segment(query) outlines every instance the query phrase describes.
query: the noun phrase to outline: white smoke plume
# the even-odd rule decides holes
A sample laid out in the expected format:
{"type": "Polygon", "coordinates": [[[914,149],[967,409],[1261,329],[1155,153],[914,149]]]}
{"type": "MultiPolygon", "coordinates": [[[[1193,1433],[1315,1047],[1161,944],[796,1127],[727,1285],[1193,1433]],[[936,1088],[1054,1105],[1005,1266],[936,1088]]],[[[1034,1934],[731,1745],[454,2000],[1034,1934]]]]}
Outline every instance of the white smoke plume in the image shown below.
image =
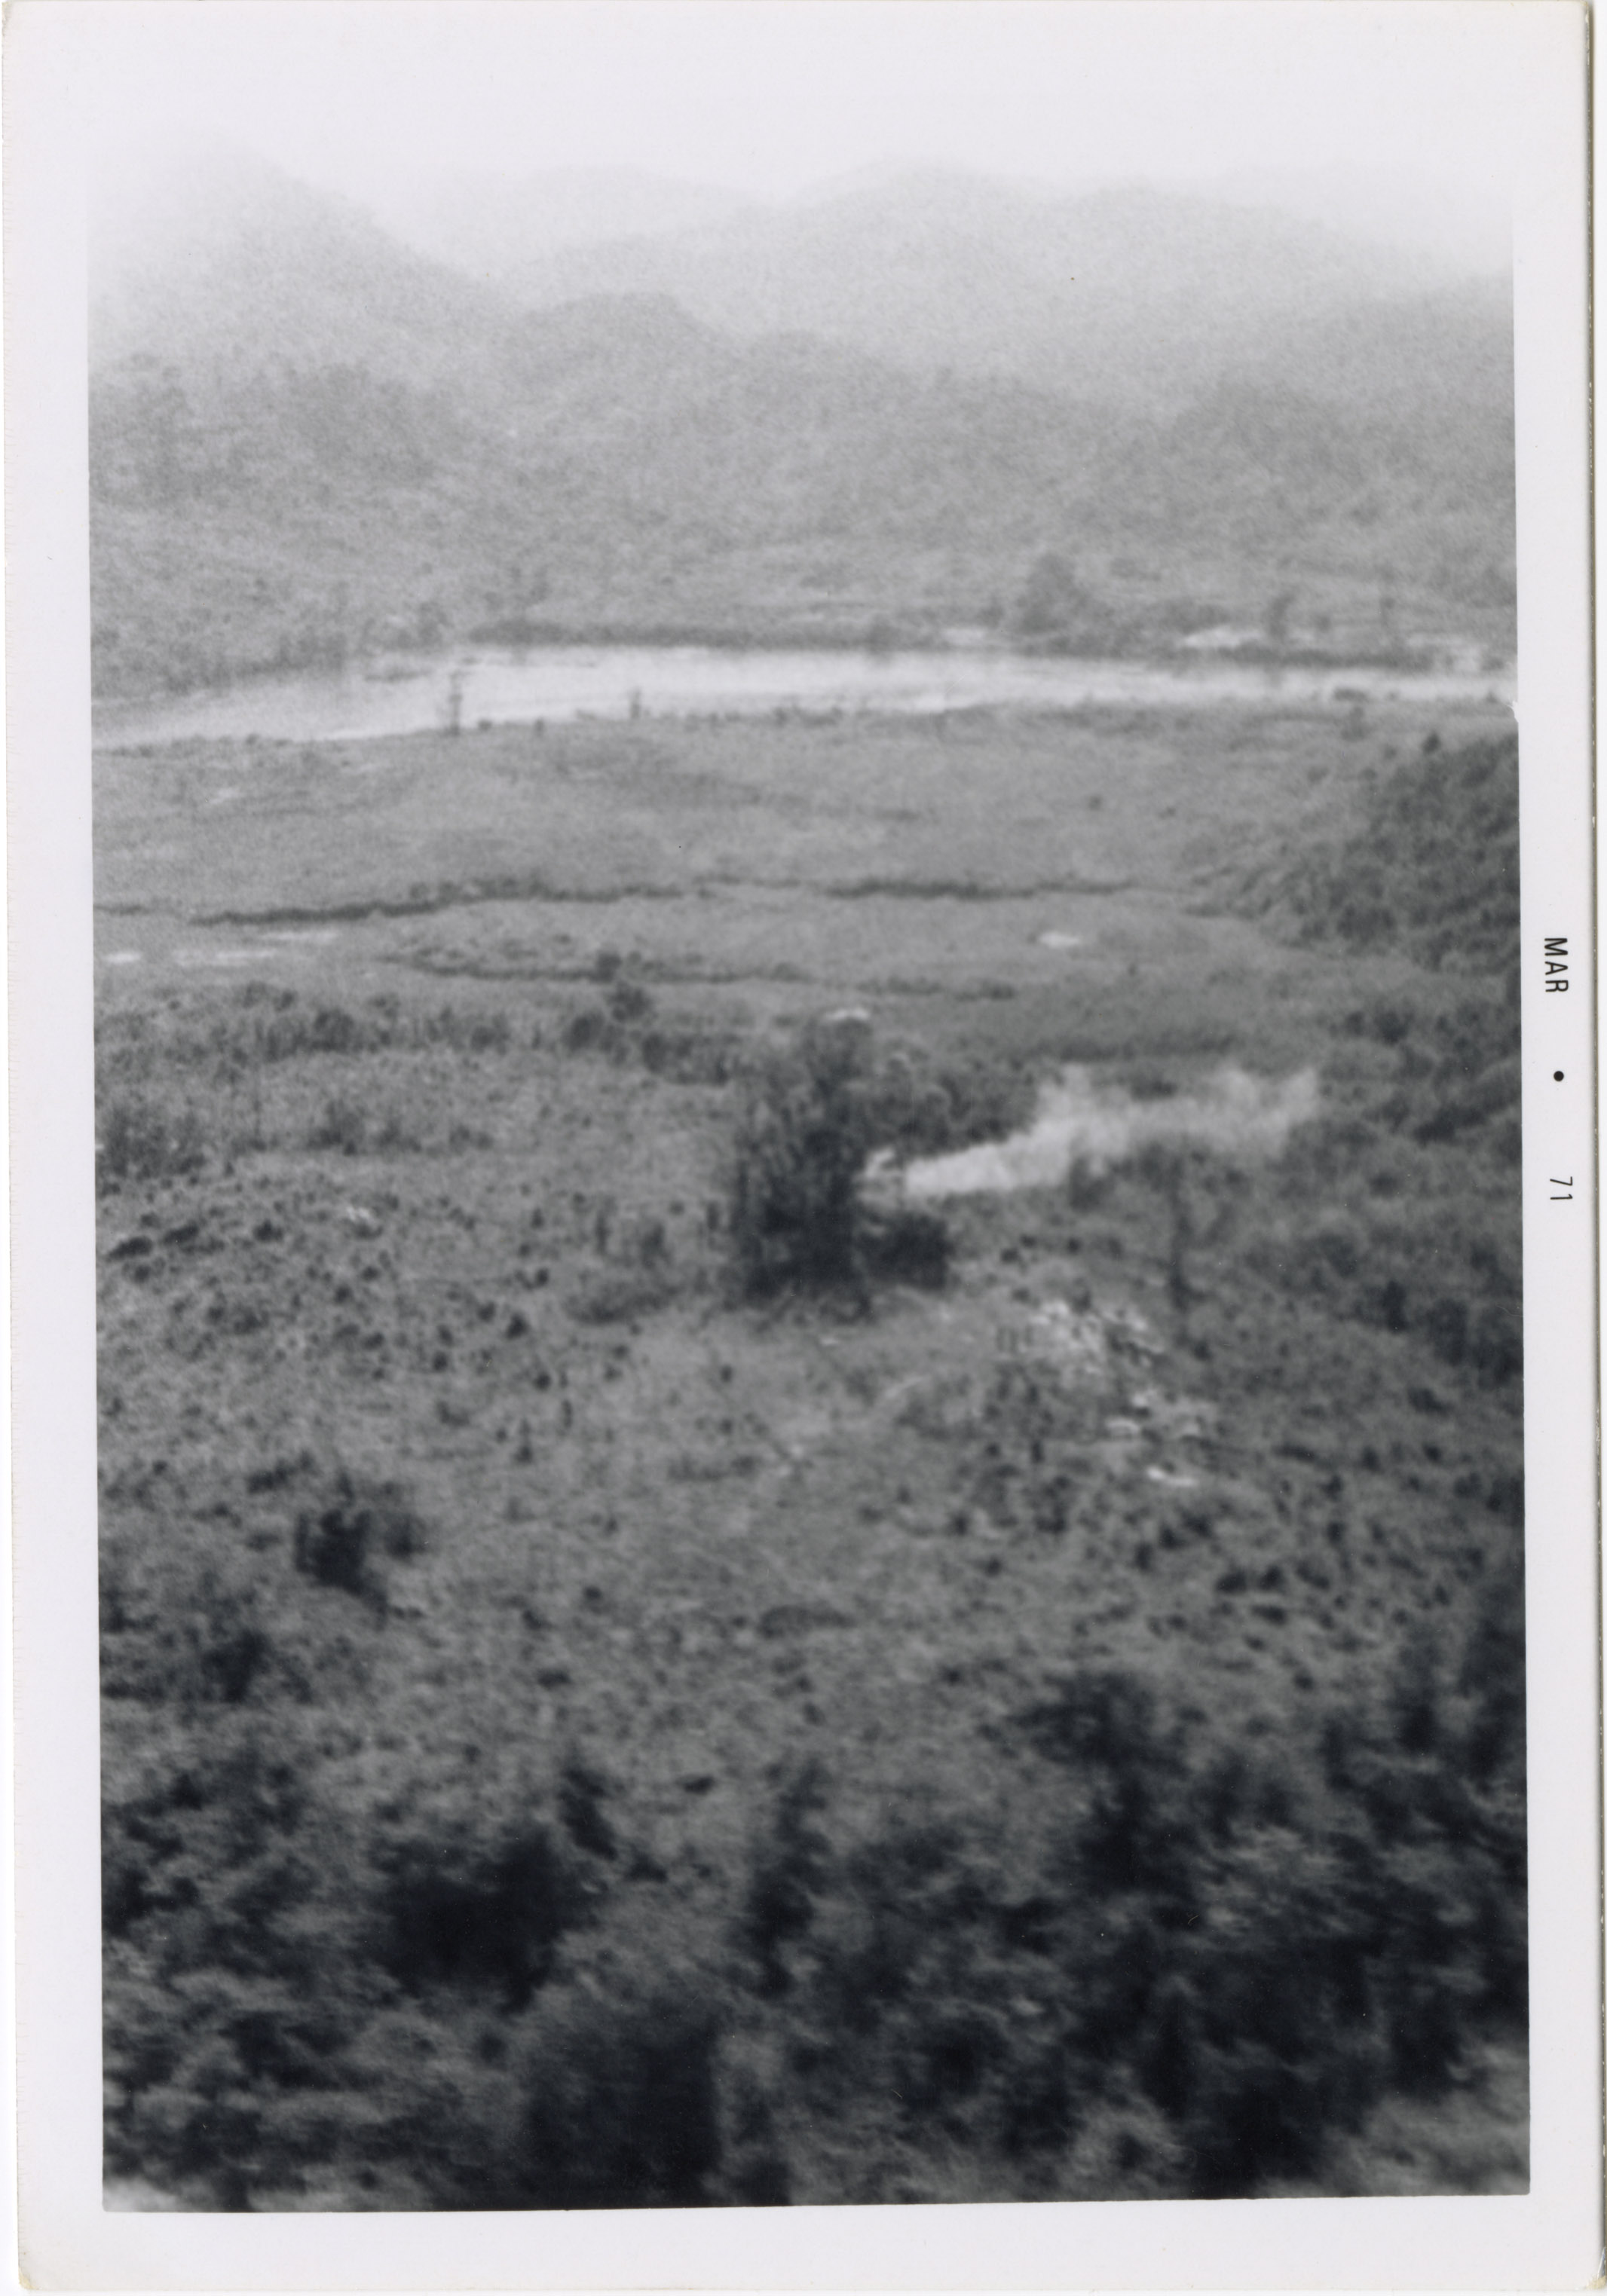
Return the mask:
{"type": "MultiPolygon", "coordinates": [[[[1153,1142],[1197,1144],[1251,1160],[1280,1153],[1294,1127],[1315,1116],[1320,1103],[1316,1070],[1308,1068],[1281,1080],[1256,1078],[1234,1064],[1224,1064],[1196,1091],[1141,1100],[1121,1086],[1098,1084],[1085,1067],[1069,1066],[1058,1082],[1043,1087],[1032,1125],[1005,1140],[911,1163],[902,1174],[902,1193],[911,1201],[1059,1185],[1079,1160],[1097,1173],[1126,1160],[1153,1142]]],[[[893,1176],[872,1169],[872,1181],[893,1176]]]]}

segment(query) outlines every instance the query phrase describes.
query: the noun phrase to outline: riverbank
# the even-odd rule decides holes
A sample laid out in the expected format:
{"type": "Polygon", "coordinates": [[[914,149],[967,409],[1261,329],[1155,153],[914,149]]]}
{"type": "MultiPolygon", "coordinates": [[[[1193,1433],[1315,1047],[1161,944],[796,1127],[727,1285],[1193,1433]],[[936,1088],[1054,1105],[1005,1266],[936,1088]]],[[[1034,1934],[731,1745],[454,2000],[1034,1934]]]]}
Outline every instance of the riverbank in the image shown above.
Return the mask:
{"type": "Polygon", "coordinates": [[[1479,709],[1512,702],[1512,676],[1399,666],[1401,657],[1335,660],[1237,653],[1084,658],[1051,651],[968,644],[917,649],[629,644],[440,649],[432,653],[395,653],[338,670],[277,675],[142,702],[101,699],[94,715],[97,747],[131,747],[191,739],[324,742],[517,725],[539,729],[583,719],[686,720],[804,715],[827,723],[859,714],[944,718],[977,709],[1062,710],[1104,706],[1169,709],[1330,705],[1348,710],[1355,737],[1371,704],[1479,709]]]}
{"type": "Polygon", "coordinates": [[[806,655],[1021,660],[1068,664],[1122,661],[1164,673],[1222,663],[1257,669],[1422,677],[1449,671],[1471,677],[1511,678],[1510,652],[1464,638],[1436,637],[1408,644],[1337,648],[1303,643],[1282,644],[1235,633],[1230,642],[1201,644],[1197,637],[1157,641],[1152,632],[1135,632],[1092,649],[1055,637],[1002,635],[983,627],[945,627],[878,615],[863,620],[790,621],[749,627],[705,620],[615,619],[580,621],[501,616],[473,627],[449,646],[435,636],[416,641],[402,635],[364,649],[328,637],[205,671],[178,668],[159,682],[136,685],[106,673],[92,681],[96,706],[144,707],[302,676],[397,680],[424,675],[443,661],[466,663],[484,653],[512,657],[599,652],[702,653],[709,656],[806,655]]]}

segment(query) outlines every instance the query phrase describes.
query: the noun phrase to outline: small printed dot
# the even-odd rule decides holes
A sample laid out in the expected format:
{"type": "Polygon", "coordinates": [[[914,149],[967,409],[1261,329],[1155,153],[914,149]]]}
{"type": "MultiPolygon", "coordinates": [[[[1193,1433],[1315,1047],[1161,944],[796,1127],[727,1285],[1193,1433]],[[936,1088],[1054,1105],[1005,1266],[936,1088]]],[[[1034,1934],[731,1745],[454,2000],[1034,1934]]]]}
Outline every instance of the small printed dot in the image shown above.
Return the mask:
{"type": "Polygon", "coordinates": [[[1564,1072],[1559,1070],[1553,1072],[1553,1080],[1561,1082],[1564,1079],[1564,1072]]]}

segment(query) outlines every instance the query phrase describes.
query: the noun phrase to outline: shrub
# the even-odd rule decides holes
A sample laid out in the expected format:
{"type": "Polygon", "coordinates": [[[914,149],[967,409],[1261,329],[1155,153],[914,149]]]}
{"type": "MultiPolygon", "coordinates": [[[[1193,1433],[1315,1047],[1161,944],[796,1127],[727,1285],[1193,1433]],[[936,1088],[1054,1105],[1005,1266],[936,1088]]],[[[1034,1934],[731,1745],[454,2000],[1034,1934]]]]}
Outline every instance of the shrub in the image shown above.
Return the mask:
{"type": "Polygon", "coordinates": [[[367,1040],[367,1031],[359,1018],[342,1007],[320,1007],[314,1013],[307,1030],[306,1046],[309,1051],[343,1054],[349,1054],[363,1049],[367,1040]]]}
{"type": "Polygon", "coordinates": [[[563,1029],[562,1040],[565,1051],[573,1054],[601,1053],[610,1057],[620,1057],[626,1046],[623,1031],[601,1004],[594,1004],[581,1007],[572,1014],[563,1029]]]}
{"type": "Polygon", "coordinates": [[[935,1215],[902,1208],[887,1212],[867,1204],[861,1187],[870,1152],[890,1128],[885,1108],[900,1109],[905,1095],[889,1091],[872,1063],[869,1027],[855,1015],[810,1023],[789,1051],[771,1056],[752,1080],[739,1116],[729,1169],[727,1226],[735,1283],[741,1296],[760,1300],[789,1288],[845,1290],[863,1301],[876,1275],[935,1284],[946,1278],[951,1248],[947,1233],[935,1215]]]}
{"type": "Polygon", "coordinates": [[[421,1551],[425,1542],[424,1528],[400,1488],[392,1484],[360,1485],[342,1471],[331,1503],[302,1513],[296,1522],[293,1553],[296,1569],[319,1585],[371,1599],[383,1599],[383,1579],[380,1574],[381,1558],[407,1559],[421,1551]]]}
{"type": "Polygon", "coordinates": [[[491,1836],[462,1822],[401,1833],[378,1844],[375,1857],[380,1872],[380,1961],[411,1990],[442,1985],[488,1992],[510,2011],[522,2008],[548,1974],[558,1938],[583,1915],[587,1902],[571,1861],[552,1829],[540,1819],[512,1814],[491,1836]]]}
{"type": "Polygon", "coordinates": [[[936,1065],[921,1047],[899,1047],[874,1065],[868,1079],[875,1146],[887,1148],[898,1158],[940,1154],[1008,1135],[1030,1122],[1036,1100],[1037,1082],[1027,1064],[1006,1061],[989,1052],[975,1051],[936,1065]]]}
{"type": "Polygon", "coordinates": [[[639,1027],[652,1018],[655,1011],[655,1001],[647,988],[638,980],[627,977],[615,980],[606,1000],[610,1017],[623,1027],[639,1027]]]}
{"type": "Polygon", "coordinates": [[[333,1151],[353,1156],[362,1153],[368,1141],[368,1125],[365,1111],[338,1094],[326,1099],[320,1116],[308,1132],[307,1146],[313,1151],[333,1151]]]}
{"type": "Polygon", "coordinates": [[[172,1111],[144,1096],[115,1099],[104,1111],[96,1175],[103,1183],[113,1179],[163,1179],[198,1171],[205,1161],[205,1141],[200,1120],[192,1110],[172,1111]]]}
{"type": "Polygon", "coordinates": [[[789,1286],[839,1286],[863,1292],[863,1212],[859,1185],[872,1146],[866,1033],[857,1023],[812,1022],[790,1052],[770,1058],[749,1090],[738,1122],[728,1193],[728,1226],[738,1288],[746,1297],[764,1298],[789,1286]]]}
{"type": "Polygon", "coordinates": [[[443,1005],[436,1013],[423,1017],[416,1026],[416,1039],[429,1045],[442,1045],[455,1050],[472,1052],[502,1052],[507,1050],[513,1042],[513,1029],[507,1015],[502,1012],[461,1013],[451,1005],[443,1005]]]}
{"type": "Polygon", "coordinates": [[[868,1211],[863,1218],[862,1251],[866,1274],[876,1280],[906,1283],[929,1289],[941,1289],[947,1282],[952,1257],[952,1240],[945,1225],[936,1215],[913,1207],[902,1207],[892,1212],[868,1211]]]}
{"type": "Polygon", "coordinates": [[[382,1153],[416,1152],[422,1146],[419,1135],[394,1107],[387,1111],[374,1136],[374,1147],[382,1153]]]}
{"type": "Polygon", "coordinates": [[[1108,1198],[1112,1185],[1110,1172],[1084,1155],[1075,1155],[1071,1160],[1067,1181],[1067,1202],[1073,1213],[1085,1213],[1098,1209],[1108,1198]]]}
{"type": "Polygon", "coordinates": [[[672,1272],[662,1265],[602,1268],[582,1278],[566,1301],[568,1312],[578,1323],[597,1325],[629,1321],[655,1312],[675,1297],[679,1287],[672,1272]]]}
{"type": "Polygon", "coordinates": [[[219,1022],[210,1032],[205,1046],[214,1056],[235,1065],[272,1064],[315,1054],[347,1055],[369,1053],[397,1041],[399,1010],[392,1000],[375,999],[361,1015],[345,1007],[322,1004],[309,1010],[301,1006],[293,990],[269,990],[264,983],[246,985],[238,1000],[249,1017],[219,1022]]]}
{"type": "Polygon", "coordinates": [[[202,2191],[210,2206],[247,2207],[251,2190],[281,2183],[325,2157],[343,2101],[328,2094],[330,2070],[363,2013],[368,1988],[352,1915],[338,1884],[349,1869],[350,1848],[309,1784],[316,1742],[291,1708],[281,1708],[268,1734],[260,1713],[214,1711],[202,1734],[123,1726],[108,1745],[103,1865],[106,1933],[107,2160],[111,2166],[202,2191]]]}
{"type": "Polygon", "coordinates": [[[707,1054],[698,1050],[699,1031],[667,1031],[657,1024],[657,1006],[652,995],[613,952],[604,952],[593,967],[593,977],[606,987],[606,996],[590,1001],[572,1012],[560,1032],[564,1049],[573,1054],[598,1054],[619,1063],[637,1059],[652,1072],[677,1074],[689,1064],[693,1070],[684,1080],[706,1081],[707,1054]]]}
{"type": "Polygon", "coordinates": [[[736,1075],[739,1062],[738,1040],[735,1035],[696,1028],[669,1030],[660,1027],[647,1027],[640,1036],[638,1047],[642,1065],[651,1073],[684,1085],[725,1086],[736,1075]]]}
{"type": "Polygon", "coordinates": [[[110,1543],[103,1557],[101,1578],[101,1680],[103,1697],[194,1706],[237,1705],[263,1689],[301,1688],[301,1670],[290,1659],[259,1588],[220,1558],[168,1560],[166,1568],[152,1572],[145,1554],[110,1543]]]}
{"type": "Polygon", "coordinates": [[[824,1803],[824,1781],[818,1762],[804,1764],[787,1783],[778,1799],[769,1830],[755,1849],[739,1928],[740,1940],[756,1958],[761,1992],[776,1996],[787,1990],[792,1979],[781,1950],[807,1928],[813,1915],[813,1899],[828,1870],[828,1844],[814,1821],[824,1803]]]}
{"type": "Polygon", "coordinates": [[[716,2017],[698,1988],[665,1977],[639,1997],[603,1997],[566,1988],[543,1997],[536,2011],[526,2059],[529,2084],[522,2164],[527,2206],[574,2208],[680,2207],[701,2204],[721,2158],[716,2017]]]}

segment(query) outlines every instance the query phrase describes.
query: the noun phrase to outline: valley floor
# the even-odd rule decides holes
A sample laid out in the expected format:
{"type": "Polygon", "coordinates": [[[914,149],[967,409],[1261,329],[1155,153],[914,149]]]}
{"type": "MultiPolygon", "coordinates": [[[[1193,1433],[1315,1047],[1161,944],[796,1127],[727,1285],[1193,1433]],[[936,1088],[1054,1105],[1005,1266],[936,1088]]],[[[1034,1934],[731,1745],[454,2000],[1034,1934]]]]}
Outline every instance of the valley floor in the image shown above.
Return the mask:
{"type": "MultiPolygon", "coordinates": [[[[108,2174],[128,2204],[271,2209],[695,2205],[1526,2189],[1516,1108],[1488,1089],[1504,1026],[1498,982],[1256,921],[1256,866],[1354,835],[1379,777],[1410,769],[1430,721],[1382,709],[1027,715],[815,726],[530,729],[315,748],[202,743],[96,761],[108,2174]],[[948,1278],[743,1297],[731,1229],[740,1114],[841,1007],[869,1016],[861,1085],[894,1153],[939,1152],[1019,1128],[1067,1062],[1140,1103],[1190,1093],[1227,1060],[1265,1078],[1315,1071],[1318,1111],[1273,1159],[1207,1146],[1083,1163],[1051,1186],[943,1203],[948,1278]]],[[[1497,711],[1435,720],[1447,743],[1499,734],[1497,711]]]]}

